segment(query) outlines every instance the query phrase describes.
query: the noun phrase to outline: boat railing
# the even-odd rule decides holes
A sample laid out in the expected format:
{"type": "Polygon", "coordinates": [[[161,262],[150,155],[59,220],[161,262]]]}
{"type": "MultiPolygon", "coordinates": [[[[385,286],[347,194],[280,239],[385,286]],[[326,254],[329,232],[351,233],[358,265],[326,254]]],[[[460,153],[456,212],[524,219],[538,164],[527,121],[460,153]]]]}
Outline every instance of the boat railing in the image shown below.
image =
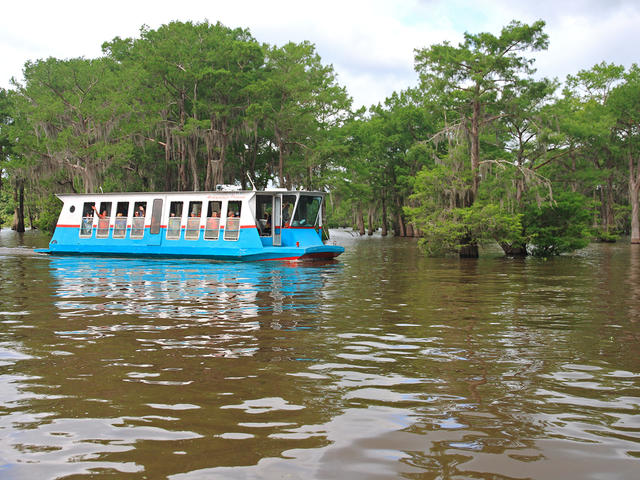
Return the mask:
{"type": "Polygon", "coordinates": [[[206,221],[206,227],[205,231],[204,238],[208,240],[218,240],[219,236],[220,217],[208,217],[206,221]]]}
{"type": "Polygon", "coordinates": [[[143,238],[144,235],[145,217],[133,217],[132,222],[132,226],[130,236],[132,238],[143,238]]]}
{"type": "Polygon", "coordinates": [[[228,240],[233,241],[238,240],[239,236],[240,228],[240,217],[228,217],[226,225],[224,232],[224,240],[228,240]]]}
{"type": "Polygon", "coordinates": [[[179,217],[173,217],[168,220],[166,239],[180,239],[181,220],[179,217]]]}
{"type": "Polygon", "coordinates": [[[109,236],[110,217],[102,217],[104,218],[99,218],[98,222],[98,226],[96,234],[96,238],[108,238],[109,236]]]}
{"type": "Polygon", "coordinates": [[[185,239],[192,240],[196,240],[199,238],[200,222],[200,217],[191,217],[187,219],[187,223],[185,235],[185,239]]]}
{"type": "Polygon", "coordinates": [[[94,217],[92,216],[86,216],[88,217],[83,217],[82,220],[80,232],[80,237],[91,237],[94,217]]]}
{"type": "Polygon", "coordinates": [[[113,234],[113,238],[125,238],[126,234],[127,218],[125,217],[116,217],[114,224],[113,234]]]}

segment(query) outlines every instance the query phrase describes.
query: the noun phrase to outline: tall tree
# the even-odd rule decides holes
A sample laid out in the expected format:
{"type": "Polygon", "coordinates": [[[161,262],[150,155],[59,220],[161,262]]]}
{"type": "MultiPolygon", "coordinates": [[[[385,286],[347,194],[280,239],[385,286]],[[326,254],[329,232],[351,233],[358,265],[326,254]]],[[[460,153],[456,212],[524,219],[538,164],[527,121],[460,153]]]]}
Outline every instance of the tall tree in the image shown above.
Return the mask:
{"type": "Polygon", "coordinates": [[[271,47],[268,52],[265,78],[260,88],[264,96],[269,99],[261,112],[266,118],[272,128],[278,154],[277,177],[281,187],[292,188],[295,179],[300,184],[305,184],[308,169],[313,167],[313,149],[322,142],[324,132],[334,126],[338,126],[345,120],[351,101],[344,88],[338,85],[332,66],[323,64],[313,45],[308,42],[297,44],[290,42],[281,47],[271,47]]]}
{"type": "MultiPolygon", "coordinates": [[[[457,126],[464,131],[469,140],[470,179],[464,199],[466,208],[472,206],[477,196],[480,179],[481,154],[480,145],[482,131],[503,116],[501,104],[505,89],[512,87],[525,75],[530,75],[535,71],[532,66],[534,60],[525,56],[527,52],[547,49],[548,37],[543,31],[545,23],[541,20],[529,25],[514,21],[501,30],[499,37],[489,33],[471,34],[465,33],[464,42],[455,47],[447,42],[415,51],[415,67],[420,76],[422,88],[443,105],[450,106],[457,115],[457,126]]],[[[478,256],[477,245],[469,234],[460,252],[462,256],[478,256]]]]}
{"type": "Polygon", "coordinates": [[[115,162],[128,160],[131,145],[126,139],[125,126],[132,117],[130,107],[114,94],[119,80],[116,65],[108,59],[88,60],[83,59],[59,60],[51,58],[46,60],[27,63],[24,70],[25,84],[19,88],[16,98],[16,106],[21,118],[14,124],[15,136],[21,138],[17,151],[33,164],[36,173],[46,176],[55,170],[63,170],[76,188],[88,192],[95,191],[101,183],[105,170],[115,162]]]}
{"type": "Polygon", "coordinates": [[[624,82],[612,91],[609,104],[617,120],[615,128],[616,137],[622,146],[628,169],[628,189],[631,208],[631,243],[640,245],[640,118],[640,67],[635,63],[624,76],[624,82]]]}
{"type": "Polygon", "coordinates": [[[109,56],[131,67],[141,69],[142,77],[141,87],[132,101],[146,105],[148,122],[145,139],[163,145],[166,165],[177,164],[178,189],[209,190],[223,181],[228,149],[234,137],[244,125],[244,115],[249,102],[247,89],[263,66],[264,56],[262,48],[245,29],[229,29],[221,24],[182,22],[172,22],[155,30],[143,27],[140,39],[116,39],[103,45],[103,49],[109,56]]]}
{"type": "Polygon", "coordinates": [[[592,195],[600,202],[599,221],[596,214],[594,220],[594,228],[601,239],[615,239],[615,206],[620,173],[625,170],[614,137],[614,127],[616,120],[608,103],[611,92],[623,79],[624,67],[603,62],[587,70],[581,70],[575,75],[568,75],[563,98],[557,104],[566,111],[558,116],[560,131],[567,138],[570,162],[569,166],[573,190],[578,189],[577,183],[582,182],[583,194],[592,195]]]}

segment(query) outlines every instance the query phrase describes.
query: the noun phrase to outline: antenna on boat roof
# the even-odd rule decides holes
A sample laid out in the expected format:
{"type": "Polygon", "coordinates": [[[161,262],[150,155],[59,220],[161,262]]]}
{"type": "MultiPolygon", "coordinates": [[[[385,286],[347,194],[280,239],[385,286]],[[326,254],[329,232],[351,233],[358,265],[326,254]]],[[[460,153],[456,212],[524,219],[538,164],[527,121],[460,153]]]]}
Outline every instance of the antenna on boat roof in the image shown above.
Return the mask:
{"type": "Polygon", "coordinates": [[[252,186],[254,191],[256,191],[257,190],[253,181],[249,173],[250,172],[246,172],[246,174],[252,186]]]}

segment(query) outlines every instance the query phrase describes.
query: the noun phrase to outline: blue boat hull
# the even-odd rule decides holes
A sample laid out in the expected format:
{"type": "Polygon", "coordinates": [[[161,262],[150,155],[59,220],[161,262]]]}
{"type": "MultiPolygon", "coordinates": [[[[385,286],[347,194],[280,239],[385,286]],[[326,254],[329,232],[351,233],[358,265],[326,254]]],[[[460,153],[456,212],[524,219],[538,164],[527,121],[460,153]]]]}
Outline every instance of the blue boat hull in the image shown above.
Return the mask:
{"type": "Polygon", "coordinates": [[[323,260],[332,259],[344,252],[344,247],[324,244],[315,229],[282,229],[282,246],[273,246],[271,238],[261,238],[255,228],[243,228],[236,241],[224,240],[224,231],[222,228],[218,240],[208,240],[204,238],[204,231],[201,231],[197,239],[185,239],[183,231],[179,239],[166,239],[166,228],[161,228],[159,234],[153,235],[146,230],[143,237],[138,239],[131,239],[129,228],[124,238],[113,239],[111,231],[108,238],[98,239],[94,230],[89,238],[82,238],[79,234],[79,227],[58,225],[48,249],[38,249],[37,252],[58,255],[96,255],[140,257],[187,258],[199,258],[223,261],[260,261],[277,260],[292,261],[323,260]]]}

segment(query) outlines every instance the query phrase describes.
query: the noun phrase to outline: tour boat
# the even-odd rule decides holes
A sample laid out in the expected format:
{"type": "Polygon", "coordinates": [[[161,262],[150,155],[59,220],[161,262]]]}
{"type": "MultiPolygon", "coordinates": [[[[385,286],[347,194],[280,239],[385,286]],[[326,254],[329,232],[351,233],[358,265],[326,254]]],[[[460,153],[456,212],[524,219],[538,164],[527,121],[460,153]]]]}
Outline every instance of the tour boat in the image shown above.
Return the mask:
{"type": "Polygon", "coordinates": [[[227,261],[296,260],[331,259],[343,252],[342,246],[324,244],[322,237],[322,214],[324,193],[278,189],[259,191],[240,190],[229,186],[218,186],[218,190],[210,192],[67,194],[57,196],[64,203],[49,248],[36,251],[51,254],[77,254],[127,256],[153,256],[178,258],[204,258],[227,261]]]}

